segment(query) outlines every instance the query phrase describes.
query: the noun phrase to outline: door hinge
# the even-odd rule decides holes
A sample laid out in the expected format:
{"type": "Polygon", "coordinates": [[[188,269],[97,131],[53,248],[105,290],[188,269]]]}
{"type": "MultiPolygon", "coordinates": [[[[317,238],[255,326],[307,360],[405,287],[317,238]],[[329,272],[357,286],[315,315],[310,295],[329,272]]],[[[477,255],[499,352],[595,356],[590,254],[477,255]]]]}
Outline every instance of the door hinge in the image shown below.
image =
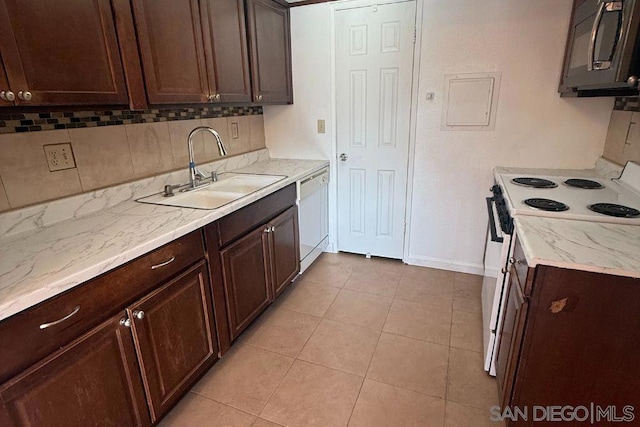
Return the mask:
{"type": "Polygon", "coordinates": [[[417,28],[415,27],[414,26],[413,42],[415,44],[417,40],[417,28]]]}

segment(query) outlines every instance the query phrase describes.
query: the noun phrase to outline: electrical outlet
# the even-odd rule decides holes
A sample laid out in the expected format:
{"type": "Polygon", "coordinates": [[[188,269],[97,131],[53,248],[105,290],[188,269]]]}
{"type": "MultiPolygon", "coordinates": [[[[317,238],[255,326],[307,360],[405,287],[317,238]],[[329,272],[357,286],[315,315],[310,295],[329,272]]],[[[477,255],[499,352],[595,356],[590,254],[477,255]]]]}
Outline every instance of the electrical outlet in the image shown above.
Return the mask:
{"type": "Polygon", "coordinates": [[[63,144],[57,144],[45,145],[43,146],[50,172],[75,168],[76,164],[70,142],[63,144]]]}
{"type": "Polygon", "coordinates": [[[325,124],[325,120],[323,119],[318,119],[317,124],[317,132],[320,134],[324,134],[326,131],[325,124]]]}
{"type": "Polygon", "coordinates": [[[232,136],[230,137],[233,139],[239,139],[239,131],[238,124],[237,122],[233,122],[231,125],[232,136]]]}

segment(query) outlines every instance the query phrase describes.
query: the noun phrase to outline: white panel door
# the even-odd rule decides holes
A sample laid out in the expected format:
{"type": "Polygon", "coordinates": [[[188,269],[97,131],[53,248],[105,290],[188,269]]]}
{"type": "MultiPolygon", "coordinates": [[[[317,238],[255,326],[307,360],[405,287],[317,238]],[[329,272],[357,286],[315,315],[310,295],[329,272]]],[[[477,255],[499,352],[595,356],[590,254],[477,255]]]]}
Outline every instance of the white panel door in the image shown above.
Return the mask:
{"type": "Polygon", "coordinates": [[[402,258],[403,252],[411,103],[413,58],[416,5],[415,1],[404,2],[335,11],[336,33],[336,111],[338,167],[338,250],[394,258],[402,258]]]}

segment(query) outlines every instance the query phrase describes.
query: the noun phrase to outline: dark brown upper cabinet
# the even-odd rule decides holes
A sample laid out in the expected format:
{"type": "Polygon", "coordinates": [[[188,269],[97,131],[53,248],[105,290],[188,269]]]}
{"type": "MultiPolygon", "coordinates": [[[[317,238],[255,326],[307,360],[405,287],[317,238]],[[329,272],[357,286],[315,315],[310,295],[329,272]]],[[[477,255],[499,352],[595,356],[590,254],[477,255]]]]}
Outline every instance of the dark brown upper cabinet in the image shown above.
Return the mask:
{"type": "Polygon", "coordinates": [[[251,101],[243,6],[239,0],[194,0],[177,2],[173,0],[134,0],[133,4],[149,104],[205,103],[210,102],[247,102],[251,101]]]}
{"type": "Polygon", "coordinates": [[[70,105],[98,105],[127,104],[129,100],[123,66],[121,59],[114,12],[118,12],[117,4],[113,9],[111,0],[0,0],[0,48],[8,80],[8,91],[13,93],[14,104],[19,106],[70,105]]]}
{"type": "Polygon", "coordinates": [[[147,97],[150,104],[198,103],[206,102],[209,92],[198,0],[179,1],[169,0],[132,0],[146,85],[147,97]]]}
{"type": "Polygon", "coordinates": [[[10,89],[4,66],[0,55],[0,107],[9,107],[15,105],[12,99],[16,96],[10,89]]]}
{"type": "Polygon", "coordinates": [[[209,72],[210,89],[215,101],[224,102],[251,102],[251,91],[244,5],[243,0],[201,0],[200,4],[202,17],[202,23],[204,35],[205,55],[209,72]]]}
{"type": "Polygon", "coordinates": [[[254,102],[261,103],[288,104],[293,103],[292,77],[291,70],[291,58],[289,9],[272,0],[247,0],[248,29],[251,57],[251,73],[253,88],[254,102]]]}

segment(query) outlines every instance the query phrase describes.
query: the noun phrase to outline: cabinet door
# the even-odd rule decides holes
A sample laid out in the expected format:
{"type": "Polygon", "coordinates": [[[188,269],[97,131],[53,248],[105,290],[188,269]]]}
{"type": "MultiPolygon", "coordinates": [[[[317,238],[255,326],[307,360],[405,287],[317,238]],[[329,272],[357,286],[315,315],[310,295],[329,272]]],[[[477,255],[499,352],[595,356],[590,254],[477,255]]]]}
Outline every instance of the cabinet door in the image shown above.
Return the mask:
{"type": "MultiPolygon", "coordinates": [[[[0,92],[9,92],[10,88],[6,73],[2,59],[2,58],[0,53],[0,92]]],[[[5,98],[0,99],[0,107],[9,107],[14,105],[14,102],[10,101],[5,98]]]]}
{"type": "Polygon", "coordinates": [[[197,103],[206,102],[209,91],[207,79],[203,41],[198,0],[132,0],[147,92],[148,102],[154,104],[197,103]]]}
{"type": "Polygon", "coordinates": [[[134,339],[148,396],[152,418],[154,422],[165,413],[183,394],[192,384],[217,358],[218,353],[213,318],[213,312],[205,261],[203,261],[167,284],[131,306],[127,310],[134,334],[134,339]]]}
{"type": "Polygon", "coordinates": [[[251,94],[244,5],[243,0],[201,0],[201,6],[202,22],[210,91],[214,102],[251,102],[251,94]]]}
{"type": "Polygon", "coordinates": [[[123,68],[121,61],[110,0],[0,0],[0,46],[11,89],[16,95],[16,105],[37,105],[128,104],[128,99],[123,68]],[[19,99],[18,95],[20,91],[31,93],[31,100],[19,99]]]}
{"type": "Polygon", "coordinates": [[[227,296],[227,303],[231,340],[236,339],[252,320],[253,320],[268,306],[271,300],[270,284],[268,276],[268,235],[262,226],[221,251],[225,292],[227,296]]]}
{"type": "Polygon", "coordinates": [[[3,408],[0,408],[0,421],[7,418],[13,426],[76,426],[80,425],[109,426],[142,426],[150,423],[130,330],[119,322],[125,317],[121,315],[107,321],[1,387],[0,392],[3,408]]]}
{"type": "Polygon", "coordinates": [[[498,386],[502,407],[509,405],[511,397],[521,342],[524,331],[524,326],[528,305],[528,301],[523,294],[514,268],[512,268],[508,285],[505,308],[502,327],[498,349],[496,367],[498,386]]]}
{"type": "Polygon", "coordinates": [[[287,287],[296,276],[300,270],[299,251],[299,237],[297,207],[293,206],[270,222],[270,231],[269,235],[270,249],[270,256],[271,278],[273,289],[274,299],[287,287]]]}
{"type": "Polygon", "coordinates": [[[254,102],[281,104],[293,103],[292,88],[289,10],[272,0],[247,0],[248,28],[250,43],[252,77],[254,97],[254,102]]]}

